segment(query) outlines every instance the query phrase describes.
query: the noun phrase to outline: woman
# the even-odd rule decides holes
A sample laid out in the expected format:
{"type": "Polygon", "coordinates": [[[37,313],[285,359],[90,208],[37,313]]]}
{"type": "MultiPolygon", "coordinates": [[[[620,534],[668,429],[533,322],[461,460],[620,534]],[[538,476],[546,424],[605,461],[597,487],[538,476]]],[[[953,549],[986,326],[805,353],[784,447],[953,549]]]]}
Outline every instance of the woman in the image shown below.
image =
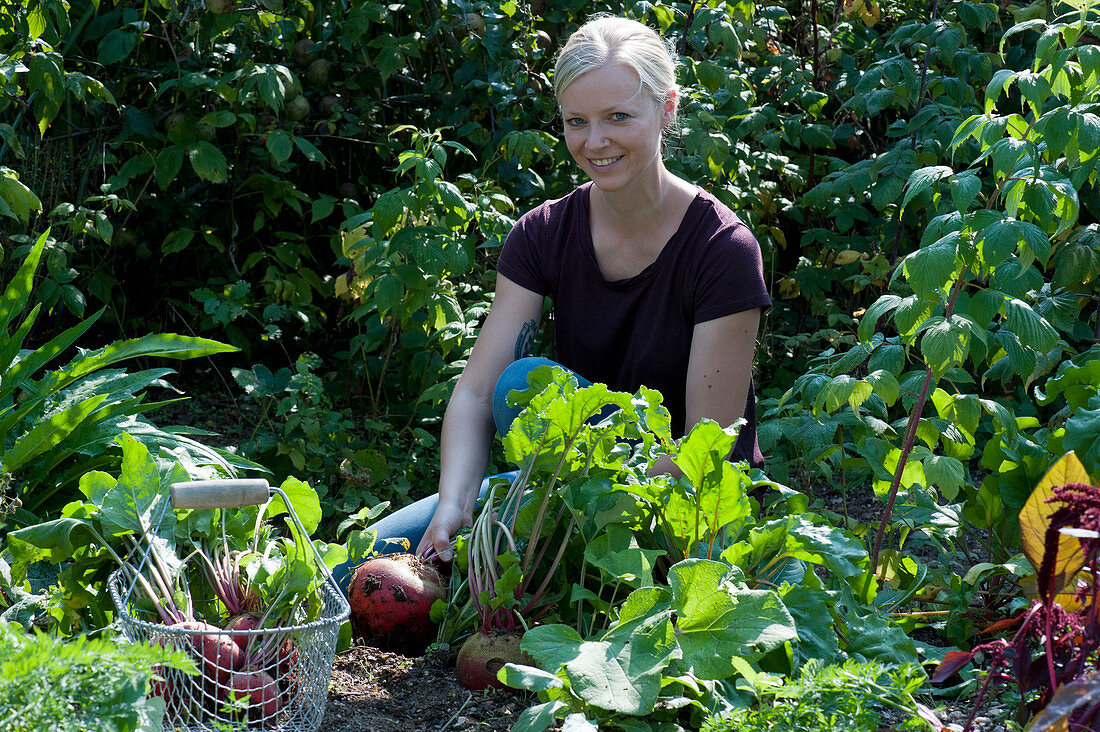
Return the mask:
{"type": "MultiPolygon", "coordinates": [[[[680,436],[704,417],[725,425],[746,418],[731,458],[762,463],[755,437],[755,402],[751,389],[751,368],[761,309],[769,305],[758,243],[746,227],[719,200],[667,171],[661,156],[663,134],[676,119],[679,99],[674,58],[655,31],[638,22],[617,17],[600,17],[586,23],[570,37],[555,63],[554,88],[569,153],[591,181],[560,200],[546,202],[520,218],[500,254],[496,297],[444,415],[438,502],[416,551],[433,550],[448,561],[454,534],[471,523],[494,432],[493,397],[498,380],[508,366],[529,353],[547,294],[554,300],[557,360],[577,373],[616,390],[635,391],[641,384],[661,390],[680,436]]],[[[654,472],[679,472],[667,455],[654,464],[654,472]]]]}

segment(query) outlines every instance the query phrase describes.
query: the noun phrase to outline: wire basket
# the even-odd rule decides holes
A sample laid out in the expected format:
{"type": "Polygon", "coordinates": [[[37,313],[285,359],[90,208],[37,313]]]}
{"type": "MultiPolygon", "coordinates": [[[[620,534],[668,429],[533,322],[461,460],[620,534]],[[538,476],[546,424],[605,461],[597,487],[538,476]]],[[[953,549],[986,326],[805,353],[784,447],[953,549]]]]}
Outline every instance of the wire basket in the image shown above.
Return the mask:
{"type": "MultiPolygon", "coordinates": [[[[260,728],[299,732],[313,732],[319,727],[325,711],[329,683],[340,627],[350,614],[348,601],[326,568],[325,578],[318,586],[320,615],[311,621],[300,612],[296,625],[229,631],[199,624],[168,626],[134,617],[134,585],[117,569],[109,578],[109,589],[118,612],[118,622],[124,635],[133,642],[146,641],[191,654],[199,668],[199,675],[190,675],[173,668],[163,668],[153,682],[152,695],[165,698],[163,729],[192,731],[260,728]],[[239,642],[249,648],[250,667],[232,669],[235,650],[225,645],[239,642]]],[[[224,508],[262,504],[275,495],[282,495],[287,511],[303,537],[307,535],[287,495],[262,479],[181,482],[171,485],[172,508],[224,508]]],[[[311,543],[318,567],[326,566],[311,543]]],[[[158,528],[164,511],[155,523],[158,528]]]]}

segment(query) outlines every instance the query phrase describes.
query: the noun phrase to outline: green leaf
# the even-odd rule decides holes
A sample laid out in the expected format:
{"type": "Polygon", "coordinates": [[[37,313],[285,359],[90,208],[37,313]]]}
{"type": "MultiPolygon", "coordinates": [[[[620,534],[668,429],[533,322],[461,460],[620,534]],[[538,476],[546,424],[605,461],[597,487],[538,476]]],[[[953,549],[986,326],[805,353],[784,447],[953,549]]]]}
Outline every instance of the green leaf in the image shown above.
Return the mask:
{"type": "Polygon", "coordinates": [[[1026,303],[1016,298],[1008,298],[1005,302],[1005,318],[1008,326],[1016,335],[1022,345],[1044,353],[1054,346],[1058,339],[1057,331],[1043,318],[1026,303]]]}
{"type": "MultiPolygon", "coordinates": [[[[1016,72],[1008,68],[996,70],[985,91],[985,101],[984,112],[987,116],[992,112],[1002,91],[1014,78],[1016,72]]],[[[1016,26],[1002,37],[1002,51],[1004,42],[1008,35],[1021,26],[1016,26]]]]}
{"type": "Polygon", "coordinates": [[[374,222],[384,234],[392,230],[398,223],[405,212],[405,207],[397,191],[389,191],[378,197],[371,209],[371,215],[374,222]]]}
{"type": "Polygon", "coordinates": [[[618,609],[618,617],[613,626],[598,639],[621,645],[626,643],[636,630],[644,626],[655,627],[660,624],[669,624],[671,616],[671,596],[666,588],[659,586],[650,586],[633,591],[618,609]]]}
{"type": "Polygon", "coordinates": [[[82,401],[75,405],[59,411],[37,424],[17,441],[0,459],[0,463],[4,472],[14,472],[31,460],[56,446],[80,425],[106,399],[106,395],[100,395],[82,401]]]}
{"type": "Polygon", "coordinates": [[[1077,453],[1078,457],[1087,470],[1094,475],[1100,473],[1100,395],[1091,399],[1087,408],[1077,408],[1065,424],[1066,433],[1063,442],[1066,449],[1073,450],[1077,453]]]}
{"type": "Polygon", "coordinates": [[[907,256],[902,263],[902,271],[919,298],[934,297],[938,292],[949,289],[959,269],[957,258],[958,245],[962,242],[957,231],[945,236],[929,246],[923,247],[907,256]]]}
{"type": "Polygon", "coordinates": [[[42,205],[40,200],[27,186],[20,182],[14,172],[7,168],[0,167],[0,201],[7,206],[1,209],[3,213],[19,220],[25,224],[29,223],[31,212],[42,211],[42,205]]]}
{"type": "Polygon", "coordinates": [[[731,659],[735,657],[755,659],[781,644],[797,638],[793,620],[776,594],[769,590],[751,590],[736,588],[729,581],[731,569],[723,563],[697,559],[687,559],[670,568],[669,581],[672,590],[677,636],[683,655],[683,664],[700,679],[720,679],[730,677],[737,670],[731,659]]]}
{"type": "MultiPolygon", "coordinates": [[[[312,535],[316,530],[322,518],[322,511],[318,493],[306,483],[293,477],[287,477],[279,488],[285,493],[308,534],[312,535]]],[[[282,496],[275,493],[265,512],[265,517],[269,519],[288,512],[282,496]]]]}
{"type": "Polygon", "coordinates": [[[839,638],[836,632],[832,615],[832,594],[810,584],[802,583],[797,585],[789,585],[784,589],[782,598],[796,625],[798,636],[798,642],[795,646],[796,653],[803,659],[817,658],[826,664],[842,660],[839,643],[839,638]]]}
{"type": "MultiPolygon", "coordinates": [[[[160,477],[156,462],[144,445],[130,435],[123,433],[117,438],[123,449],[122,469],[117,484],[108,491],[101,507],[101,523],[105,536],[111,536],[131,532],[141,535],[153,531],[154,512],[167,502],[167,495],[161,493],[160,477]]],[[[169,510],[171,522],[174,526],[174,514],[169,510]]]]}
{"type": "Polygon", "coordinates": [[[902,204],[903,210],[913,198],[926,190],[939,180],[954,174],[953,169],[948,166],[930,166],[915,170],[910,176],[906,184],[906,190],[902,204]]]}
{"type": "Polygon", "coordinates": [[[922,460],[925,475],[930,484],[937,487],[947,501],[953,501],[958,495],[967,478],[965,467],[961,461],[953,457],[931,454],[922,460]]]}
{"type": "Polygon", "coordinates": [[[641,716],[651,713],[661,691],[662,673],[670,661],[674,644],[670,634],[636,632],[625,646],[618,648],[605,641],[590,641],[582,644],[577,655],[564,665],[572,691],[588,703],[599,708],[630,715],[641,716]]]}
{"type": "Polygon", "coordinates": [[[938,378],[951,369],[963,365],[969,353],[970,334],[969,328],[960,325],[961,320],[957,315],[948,320],[944,320],[924,331],[920,345],[921,351],[934,376],[938,378]]]}
{"type": "Polygon", "coordinates": [[[588,543],[585,549],[585,557],[589,563],[605,572],[609,581],[621,581],[632,587],[645,587],[653,585],[652,570],[657,559],[666,553],[661,550],[644,550],[639,547],[635,536],[627,527],[620,524],[611,524],[588,543]]]}
{"type": "Polygon", "coordinates": [[[498,678],[510,687],[528,691],[543,691],[553,688],[560,688],[564,686],[563,681],[556,675],[535,667],[511,663],[506,663],[498,673],[498,678]]]}
{"type": "Polygon", "coordinates": [[[851,609],[847,617],[849,642],[846,651],[850,656],[863,661],[879,661],[886,664],[917,663],[917,653],[915,645],[902,628],[879,615],[875,609],[864,606],[858,606],[851,609]]]}
{"type": "Polygon", "coordinates": [[[181,145],[171,145],[162,150],[156,157],[156,178],[158,186],[163,190],[176,178],[181,169],[185,151],[185,147],[181,145]]]}
{"type": "Polygon", "coordinates": [[[206,124],[216,128],[223,128],[231,126],[237,122],[237,115],[229,110],[219,110],[205,114],[199,121],[199,124],[206,124]]]}
{"type": "Polygon", "coordinates": [[[1037,117],[1042,113],[1044,103],[1053,93],[1049,82],[1043,74],[1024,70],[1017,73],[1016,78],[1017,85],[1022,95],[1032,109],[1033,114],[1037,117]]]}
{"type": "Polygon", "coordinates": [[[200,179],[215,183],[225,183],[228,177],[228,164],[223,152],[210,143],[203,141],[197,141],[189,147],[187,153],[193,169],[200,179]]]}
{"type": "Polygon", "coordinates": [[[194,238],[195,230],[185,228],[173,231],[168,234],[163,241],[161,247],[161,253],[165,255],[177,253],[186,249],[194,238]]]}
{"type": "Polygon", "coordinates": [[[267,137],[266,144],[266,148],[276,163],[282,163],[289,159],[293,151],[294,146],[289,134],[282,130],[273,130],[267,137]]]}
{"type": "Polygon", "coordinates": [[[994,269],[1008,258],[1015,250],[1021,239],[1021,235],[1018,221],[1014,219],[996,221],[987,225],[977,234],[976,239],[983,264],[990,269],[994,269]]]}
{"type": "Polygon", "coordinates": [[[99,63],[107,66],[120,63],[130,55],[136,47],[139,37],[136,28],[129,25],[109,31],[99,42],[97,56],[99,63]]]}
{"type": "Polygon", "coordinates": [[[787,518],[787,534],[786,549],[793,557],[826,566],[839,577],[846,579],[862,575],[869,563],[866,548],[859,540],[839,529],[815,524],[801,516],[792,516],[787,518]]]}
{"type": "Polygon", "coordinates": [[[70,368],[60,373],[67,377],[64,383],[69,383],[87,374],[121,361],[134,358],[157,357],[180,359],[192,359],[222,353],[237,352],[237,348],[214,340],[173,334],[153,334],[118,342],[83,355],[75,360],[70,368]]]}
{"type": "Polygon", "coordinates": [[[570,708],[562,700],[553,700],[529,707],[519,714],[511,728],[511,732],[543,732],[556,720],[558,713],[570,708]]]}
{"type": "Polygon", "coordinates": [[[683,472],[688,482],[697,487],[703,484],[709,475],[719,468],[731,451],[736,438],[739,425],[723,428],[713,420],[705,418],[696,425],[681,442],[674,461],[683,472]]]}
{"type": "Polygon", "coordinates": [[[900,386],[896,377],[892,372],[882,369],[878,369],[868,374],[866,380],[871,385],[874,394],[880,398],[887,406],[891,406],[896,402],[900,395],[900,386]]]}
{"type": "Polygon", "coordinates": [[[302,137],[295,136],[294,139],[294,144],[305,157],[310,161],[316,163],[321,163],[325,162],[325,158],[322,152],[308,140],[302,137]]]}
{"type": "MultiPolygon", "coordinates": [[[[49,237],[49,230],[40,235],[31,249],[24,259],[17,272],[8,283],[0,299],[0,332],[6,336],[8,327],[14,317],[23,311],[27,304],[33,288],[34,278],[45,244],[49,237]]],[[[5,379],[10,378],[5,374],[5,379]]]]}
{"type": "Polygon", "coordinates": [[[861,318],[858,328],[858,334],[860,341],[866,343],[870,341],[879,320],[883,315],[896,309],[902,301],[901,297],[891,294],[881,296],[869,307],[861,318]]]}
{"type": "Polygon", "coordinates": [[[41,550],[34,559],[40,557],[53,563],[64,561],[72,558],[76,551],[91,544],[99,538],[92,525],[83,519],[71,518],[61,518],[13,531],[8,535],[41,550]]]}
{"type": "Polygon", "coordinates": [[[64,74],[61,55],[55,52],[50,52],[40,51],[29,56],[26,62],[28,69],[27,85],[34,90],[32,108],[40,136],[44,136],[46,130],[59,113],[66,96],[64,85],[64,74]]]}
{"type": "Polygon", "coordinates": [[[981,181],[976,171],[968,170],[953,176],[950,182],[950,189],[953,203],[960,212],[967,212],[981,190],[981,181]]]}
{"type": "Polygon", "coordinates": [[[547,624],[532,628],[522,635],[521,649],[533,658],[542,669],[556,670],[579,655],[583,640],[576,630],[568,626],[557,624],[547,624]]]}

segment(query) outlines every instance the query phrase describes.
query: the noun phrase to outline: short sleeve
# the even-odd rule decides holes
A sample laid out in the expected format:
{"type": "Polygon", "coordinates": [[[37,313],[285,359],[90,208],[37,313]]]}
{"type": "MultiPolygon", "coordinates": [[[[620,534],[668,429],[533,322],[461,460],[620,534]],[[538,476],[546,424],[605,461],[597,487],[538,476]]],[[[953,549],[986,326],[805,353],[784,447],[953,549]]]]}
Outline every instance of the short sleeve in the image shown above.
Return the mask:
{"type": "Polygon", "coordinates": [[[548,295],[550,289],[544,273],[546,270],[541,258],[545,255],[546,250],[543,244],[547,228],[547,211],[545,204],[525,213],[517,222],[507,237],[498,258],[497,271],[508,279],[525,288],[542,295],[548,295]]]}
{"type": "Polygon", "coordinates": [[[769,307],[771,303],[764,278],[762,256],[760,246],[748,227],[726,210],[726,215],[731,218],[715,231],[706,247],[705,256],[700,259],[694,278],[694,320],[696,324],[746,310],[769,307]]]}

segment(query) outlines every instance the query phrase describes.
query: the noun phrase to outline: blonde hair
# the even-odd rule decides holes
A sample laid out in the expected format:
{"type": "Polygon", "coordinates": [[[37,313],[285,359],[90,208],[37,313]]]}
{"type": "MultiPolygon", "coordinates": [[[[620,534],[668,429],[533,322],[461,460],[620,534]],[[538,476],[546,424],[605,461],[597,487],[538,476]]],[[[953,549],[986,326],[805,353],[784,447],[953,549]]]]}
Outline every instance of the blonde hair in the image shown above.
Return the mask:
{"type": "Polygon", "coordinates": [[[659,105],[667,102],[671,93],[675,98],[678,87],[676,80],[676,61],[672,50],[652,28],[632,19],[603,15],[590,19],[571,35],[556,58],[553,81],[555,98],[560,100],[561,95],[570,84],[585,73],[609,64],[623,64],[634,70],[640,79],[642,89],[659,105]]]}

